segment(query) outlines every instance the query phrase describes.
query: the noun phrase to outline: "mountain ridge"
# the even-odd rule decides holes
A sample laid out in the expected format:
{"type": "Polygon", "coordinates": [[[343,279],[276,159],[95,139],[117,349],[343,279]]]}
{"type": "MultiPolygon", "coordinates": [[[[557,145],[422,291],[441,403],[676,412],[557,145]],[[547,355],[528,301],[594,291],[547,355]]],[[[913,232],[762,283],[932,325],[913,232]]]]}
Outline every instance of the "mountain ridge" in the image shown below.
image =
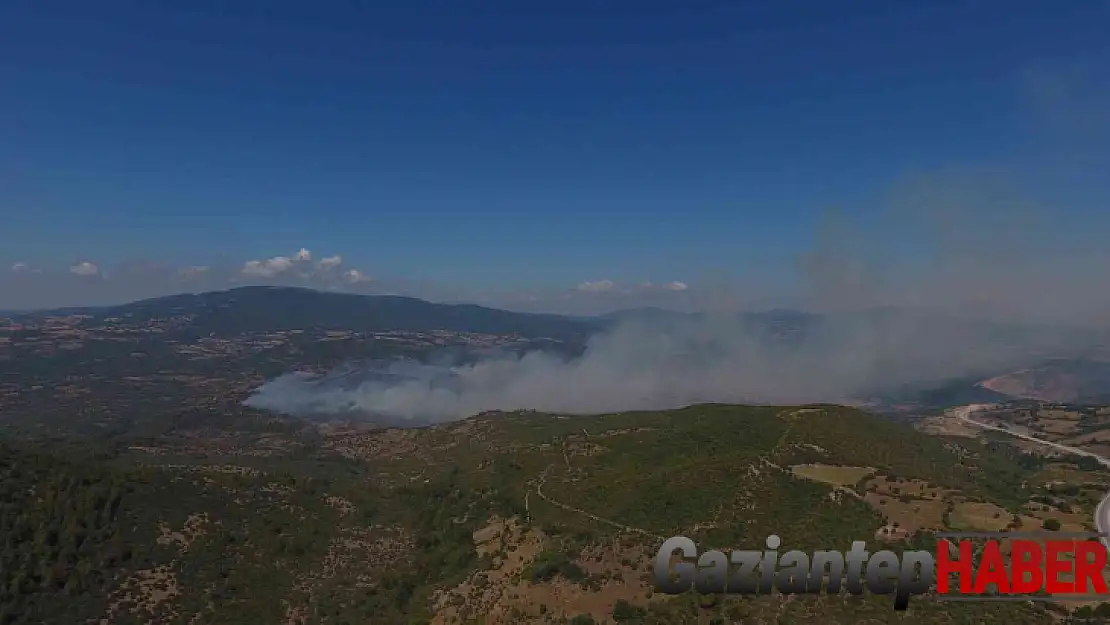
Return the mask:
{"type": "Polygon", "coordinates": [[[400,308],[407,306],[493,314],[530,319],[581,323],[595,328],[626,320],[656,321],[697,320],[721,316],[725,318],[734,315],[751,320],[806,324],[822,319],[856,318],[869,322],[879,322],[893,318],[925,321],[941,319],[998,328],[1036,328],[1068,332],[1091,332],[1089,328],[1075,326],[1009,322],[955,314],[939,309],[915,307],[884,306],[850,311],[818,313],[799,309],[779,308],[726,312],[682,311],[653,306],[627,308],[594,315],[579,315],[517,311],[465,302],[437,302],[413,296],[386,294],[362,294],[328,291],[296,286],[249,285],[219,290],[180,293],[136,300],[119,304],[86,306],[68,306],[29,310],[3,310],[0,314],[11,318],[36,318],[67,315],[85,315],[100,319],[115,316],[128,315],[132,317],[182,311],[211,302],[225,304],[235,303],[296,304],[298,298],[310,303],[373,303],[400,308]]]}
{"type": "Polygon", "coordinates": [[[442,304],[407,296],[336,293],[297,287],[245,286],[226,290],[179,294],[102,307],[70,307],[23,314],[16,318],[41,318],[60,315],[88,315],[98,322],[113,318],[123,318],[132,323],[173,316],[192,316],[191,323],[199,333],[225,334],[319,328],[344,328],[359,331],[423,331],[446,330],[483,334],[516,334],[536,336],[571,337],[599,329],[597,325],[554,314],[514,312],[471,304],[442,304]]]}

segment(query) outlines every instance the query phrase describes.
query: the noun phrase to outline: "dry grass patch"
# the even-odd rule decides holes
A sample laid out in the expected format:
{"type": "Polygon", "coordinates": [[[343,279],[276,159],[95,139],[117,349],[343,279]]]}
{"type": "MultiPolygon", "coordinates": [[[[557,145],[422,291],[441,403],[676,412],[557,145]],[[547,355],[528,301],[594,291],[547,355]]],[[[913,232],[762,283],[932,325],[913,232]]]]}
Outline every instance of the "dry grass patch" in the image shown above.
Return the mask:
{"type": "Polygon", "coordinates": [[[1042,522],[1039,518],[1032,516],[1025,511],[1017,515],[1018,521],[1016,528],[1012,531],[1035,532],[1044,531],[1042,527],[1042,522]]]}
{"type": "Polygon", "coordinates": [[[1081,419],[1083,415],[1079,412],[1070,410],[1056,409],[1042,409],[1038,411],[1037,417],[1039,421],[1050,420],[1058,420],[1076,422],[1081,419]]]}
{"type": "Polygon", "coordinates": [[[210,522],[207,512],[189,515],[180,531],[175,531],[163,522],[159,526],[160,534],[156,541],[160,544],[165,545],[176,544],[181,551],[187,551],[192,543],[197,539],[202,537],[207,533],[210,522]]]}
{"type": "Polygon", "coordinates": [[[804,418],[820,416],[824,414],[825,410],[821,408],[801,408],[803,409],[781,411],[777,415],[778,418],[786,421],[793,421],[804,418]]]}
{"type": "Polygon", "coordinates": [[[554,622],[580,614],[591,614],[598,623],[607,621],[617,601],[645,604],[652,593],[646,574],[651,554],[632,540],[625,546],[619,540],[609,544],[587,548],[572,562],[587,576],[583,583],[571,581],[559,576],[543,582],[533,582],[529,575],[530,565],[550,547],[550,540],[538,530],[528,528],[515,519],[493,518],[489,524],[474,533],[475,548],[479,555],[490,559],[491,563],[487,570],[476,572],[454,588],[436,593],[432,603],[435,607],[434,625],[454,623],[481,622],[490,625],[513,625],[526,622],[554,622]]]}
{"type": "Polygon", "coordinates": [[[950,517],[950,522],[955,529],[981,531],[1002,531],[1011,523],[1013,517],[1012,513],[992,503],[986,502],[962,502],[955,505],[950,517]]]}
{"type": "Polygon", "coordinates": [[[345,515],[354,513],[356,510],[355,506],[348,500],[342,497],[329,494],[324,496],[325,503],[331,507],[337,510],[342,514],[345,515]]]}
{"type": "Polygon", "coordinates": [[[911,533],[921,529],[944,529],[943,517],[947,504],[942,500],[927,500],[911,499],[904,501],[898,498],[874,492],[867,492],[863,499],[885,517],[888,526],[911,533]]]}
{"type": "Polygon", "coordinates": [[[603,454],[609,451],[609,448],[596,444],[588,442],[571,442],[566,445],[566,452],[569,457],[588,457],[603,454]]]}
{"type": "Polygon", "coordinates": [[[921,420],[914,426],[920,431],[927,434],[939,436],[956,436],[968,438],[978,438],[981,434],[981,429],[973,427],[958,419],[950,416],[940,416],[930,417],[921,420]]]}
{"type": "Polygon", "coordinates": [[[791,467],[792,473],[803,478],[842,487],[852,487],[862,479],[874,473],[876,469],[869,467],[831,465],[821,464],[804,464],[791,467]]]}
{"type": "Polygon", "coordinates": [[[1108,441],[1104,444],[1086,444],[1081,446],[1080,448],[1091,453],[1104,457],[1110,457],[1110,441],[1108,441]]]}
{"type": "Polygon", "coordinates": [[[125,580],[109,601],[109,607],[106,617],[100,621],[101,625],[107,625],[117,622],[123,614],[138,615],[143,622],[154,622],[161,619],[157,617],[172,618],[177,612],[165,605],[180,594],[176,574],[171,567],[163,565],[155,568],[139,570],[125,580]]]}
{"type": "Polygon", "coordinates": [[[1072,446],[1076,446],[1092,444],[1099,444],[1110,443],[1110,430],[1101,430],[1065,439],[1062,442],[1067,445],[1072,446]]]}
{"type": "Polygon", "coordinates": [[[1037,425],[1043,432],[1056,435],[1066,435],[1075,431],[1078,426],[1078,422],[1074,420],[1062,419],[1039,419],[1037,425]]]}
{"type": "Polygon", "coordinates": [[[888,524],[881,527],[875,532],[874,537],[876,540],[887,541],[898,541],[909,537],[912,533],[904,527],[888,524]]]}
{"type": "Polygon", "coordinates": [[[432,625],[466,622],[483,616],[488,624],[513,622],[511,599],[512,589],[520,585],[520,578],[526,567],[548,544],[547,536],[537,529],[524,527],[516,517],[509,519],[493,518],[487,526],[474,532],[473,537],[478,555],[491,558],[491,564],[487,570],[474,573],[454,588],[436,592],[433,598],[434,614],[432,625]]]}
{"type": "MultiPolygon", "coordinates": [[[[524,583],[514,591],[512,612],[525,615],[531,623],[546,613],[557,617],[570,618],[579,614],[589,614],[599,623],[609,622],[615,604],[622,599],[633,604],[644,604],[654,594],[647,577],[652,555],[640,547],[623,547],[619,544],[594,547],[584,551],[575,563],[597,582],[597,587],[591,588],[560,578],[541,584],[524,583]]],[[[505,621],[514,625],[522,620],[505,621]]]]}
{"type": "Polygon", "coordinates": [[[1094,481],[1093,477],[1090,472],[1084,471],[1079,469],[1073,464],[1061,462],[1053,462],[1045,465],[1036,475],[1035,480],[1039,483],[1044,484],[1057,483],[1081,485],[1094,481]]]}
{"type": "MultiPolygon", "coordinates": [[[[1065,454],[1060,450],[1043,444],[1028,440],[1014,437],[1009,437],[1007,443],[1024,453],[1047,458],[1058,458],[1065,454]]],[[[1036,433],[1031,434],[1036,437],[1036,433]]],[[[1040,438],[1044,438],[1043,434],[1040,438]]]]}
{"type": "Polygon", "coordinates": [[[886,496],[895,498],[905,496],[917,499],[932,500],[942,499],[951,491],[918,479],[904,479],[900,478],[890,481],[887,476],[877,475],[865,483],[864,490],[886,496]]]}
{"type": "Polygon", "coordinates": [[[657,428],[645,427],[638,427],[634,428],[618,428],[595,433],[590,433],[583,431],[584,436],[592,438],[609,438],[617,436],[647,432],[653,432],[657,430],[657,428]]]}
{"type": "Polygon", "coordinates": [[[428,450],[421,447],[418,440],[419,432],[415,430],[395,429],[387,429],[353,434],[347,433],[330,437],[325,443],[325,447],[349,458],[369,460],[380,459],[398,459],[413,456],[420,460],[433,460],[428,450]]]}
{"type": "Polygon", "coordinates": [[[1030,531],[1041,530],[1043,521],[1047,519],[1054,519],[1060,522],[1061,526],[1060,531],[1065,532],[1079,532],[1090,531],[1090,526],[1093,522],[1091,515],[1081,512],[1065,512],[1053,507],[1037,502],[1029,502],[1024,505],[1023,515],[1036,519],[1026,527],[1030,531]]]}

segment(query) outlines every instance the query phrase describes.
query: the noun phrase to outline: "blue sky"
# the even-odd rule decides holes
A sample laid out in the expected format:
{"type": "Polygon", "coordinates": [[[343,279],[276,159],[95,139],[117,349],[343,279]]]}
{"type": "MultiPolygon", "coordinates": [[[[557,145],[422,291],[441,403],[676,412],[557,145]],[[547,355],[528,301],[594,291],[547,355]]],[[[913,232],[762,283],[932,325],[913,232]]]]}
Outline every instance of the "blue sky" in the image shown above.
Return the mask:
{"type": "MultiPolygon", "coordinates": [[[[0,261],[49,272],[83,260],[105,269],[140,259],[176,267],[228,265],[292,254],[303,247],[388,283],[432,282],[466,292],[572,289],[583,281],[698,283],[704,277],[759,266],[773,275],[811,245],[818,216],[835,206],[866,227],[906,176],[939,171],[1002,171],[1030,201],[1050,202],[1059,222],[1086,232],[1106,203],[1107,73],[1110,3],[1098,2],[799,1],[477,2],[128,1],[18,0],[0,4],[0,261]]],[[[0,306],[59,299],[42,286],[4,298],[0,306]]]]}

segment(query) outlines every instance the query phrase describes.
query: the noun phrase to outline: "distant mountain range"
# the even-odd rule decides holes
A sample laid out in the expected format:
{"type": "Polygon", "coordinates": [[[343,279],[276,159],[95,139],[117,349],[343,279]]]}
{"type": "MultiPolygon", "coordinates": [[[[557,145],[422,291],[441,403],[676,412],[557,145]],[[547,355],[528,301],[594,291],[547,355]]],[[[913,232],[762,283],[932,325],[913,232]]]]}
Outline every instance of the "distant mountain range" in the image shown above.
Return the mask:
{"type": "MultiPolygon", "coordinates": [[[[447,331],[572,339],[580,339],[623,323],[638,322],[663,327],[694,323],[707,319],[706,313],[686,313],[657,308],[628,309],[591,317],[516,312],[470,304],[441,304],[405,296],[367,295],[327,292],[297,287],[248,286],[222,291],[165,296],[112,306],[78,307],[0,313],[0,316],[31,319],[68,315],[85,315],[93,324],[115,318],[134,324],[181,316],[191,317],[190,327],[198,334],[233,335],[251,332],[269,332],[299,329],[341,329],[357,331],[447,331]]],[[[821,316],[794,311],[776,310],[737,314],[745,326],[784,336],[795,335],[817,325],[821,316]]]]}
{"type": "MultiPolygon", "coordinates": [[[[622,324],[645,324],[654,330],[720,322],[746,331],[751,335],[780,345],[803,344],[846,334],[895,337],[909,333],[931,336],[974,338],[974,345],[1013,346],[1016,366],[1034,367],[1047,358],[1062,356],[1106,360],[1107,333],[1042,325],[1002,323],[960,318],[929,310],[893,308],[821,315],[791,310],[735,313],[685,313],[656,308],[638,308],[590,317],[515,312],[469,304],[441,304],[404,296],[362,295],[317,291],[303,288],[251,286],[213,292],[167,296],[108,307],[74,307],[13,315],[18,319],[60,315],[88,315],[92,324],[116,317],[131,326],[162,319],[188,316],[188,334],[225,336],[294,330],[346,330],[364,332],[445,330],[455,332],[522,336],[529,339],[550,338],[581,345],[590,336],[622,324]]],[[[1092,387],[1101,388],[1101,374],[1080,384],[1083,395],[1092,387]]],[[[975,394],[1002,392],[1001,388],[980,388],[975,394]]],[[[1007,372],[1002,369],[982,377],[1007,372]]]]}
{"type": "Polygon", "coordinates": [[[1004,342],[1076,347],[1106,344],[1106,334],[1080,329],[1003,323],[956,318],[934,311],[892,308],[823,315],[792,310],[734,313],[686,313],[657,308],[636,308],[590,317],[515,312],[470,304],[442,304],[404,296],[347,294],[292,287],[247,286],[222,291],[166,296],[113,306],[93,307],[74,307],[28,312],[12,312],[5,315],[16,318],[37,318],[62,315],[86,315],[97,323],[109,318],[120,318],[131,324],[179,316],[191,317],[190,327],[200,334],[232,335],[248,332],[268,332],[299,329],[343,329],[357,331],[450,331],[568,339],[584,337],[623,323],[643,323],[662,328],[713,321],[736,322],[757,334],[788,341],[802,341],[829,329],[913,327],[923,332],[962,333],[1004,342]]]}
{"type": "Polygon", "coordinates": [[[253,286],[196,294],[183,294],[138,301],[117,306],[57,309],[24,314],[17,317],[38,318],[57,315],[89,315],[95,323],[117,317],[131,324],[179,316],[191,317],[190,328],[198,334],[233,335],[251,332],[271,332],[301,329],[339,329],[368,332],[445,330],[459,332],[490,334],[517,334],[528,337],[579,338],[601,329],[602,323],[550,314],[519,313],[468,304],[439,304],[411,297],[336,293],[293,287],[257,287],[253,286]]]}
{"type": "Polygon", "coordinates": [[[173,331],[175,340],[207,336],[233,338],[240,335],[298,330],[342,330],[359,332],[438,331],[518,336],[526,340],[555,339],[551,352],[572,356],[582,353],[590,337],[623,324],[644,324],[648,333],[691,330],[695,336],[740,333],[776,349],[816,348],[834,361],[841,349],[848,360],[855,349],[879,349],[892,360],[876,374],[894,379],[915,379],[915,375],[900,375],[899,368],[921,365],[920,361],[902,362],[900,346],[926,353],[931,372],[911,387],[887,390],[874,399],[881,405],[936,406],[1026,398],[1077,400],[1101,397],[1110,399],[1110,353],[1106,333],[1080,329],[962,319],[935,311],[891,308],[832,314],[814,314],[792,310],[734,313],[685,313],[656,308],[628,309],[590,318],[515,312],[468,304],[440,304],[409,297],[347,294],[288,287],[243,287],[224,291],[167,296],[108,307],[77,307],[15,314],[14,319],[31,319],[60,315],[87,315],[86,325],[99,325],[112,318],[131,327],[177,318],[185,318],[173,331]],[[953,378],[945,379],[946,362],[968,362],[968,353],[991,355],[973,370],[952,366],[953,378]],[[934,354],[930,337],[938,337],[939,347],[934,354]],[[718,322],[725,331],[713,332],[718,322]]]}

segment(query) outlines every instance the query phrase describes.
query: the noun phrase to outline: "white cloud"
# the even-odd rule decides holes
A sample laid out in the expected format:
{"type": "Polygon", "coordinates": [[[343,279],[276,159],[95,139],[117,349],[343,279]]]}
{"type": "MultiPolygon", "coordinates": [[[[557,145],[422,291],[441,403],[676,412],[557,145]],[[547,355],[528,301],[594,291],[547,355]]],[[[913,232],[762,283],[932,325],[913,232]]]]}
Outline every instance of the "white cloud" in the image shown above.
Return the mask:
{"type": "Polygon", "coordinates": [[[343,260],[341,256],[335,255],[323,258],[314,264],[311,263],[313,256],[307,248],[303,248],[290,256],[276,256],[263,260],[250,260],[245,263],[238,273],[250,278],[257,278],[272,279],[287,276],[308,280],[318,278],[317,272],[329,272],[342,264],[343,260]]]}
{"type": "Polygon", "coordinates": [[[599,280],[597,281],[587,281],[580,283],[577,287],[577,291],[592,292],[605,292],[610,291],[615,287],[615,283],[610,280],[599,280]]]}
{"type": "Polygon", "coordinates": [[[264,260],[254,260],[246,262],[239,273],[249,278],[298,280],[316,284],[316,286],[327,287],[333,286],[332,281],[339,279],[348,284],[356,284],[369,282],[370,278],[360,270],[352,268],[337,275],[334,271],[343,264],[343,258],[339,255],[327,256],[312,264],[312,255],[309,250],[302,248],[291,256],[277,256],[264,260]]]}
{"type": "Polygon", "coordinates": [[[658,283],[647,281],[631,286],[621,286],[610,280],[584,281],[576,286],[575,291],[586,293],[618,293],[624,295],[632,295],[663,291],[678,292],[686,291],[689,287],[687,283],[679,281],[673,281],[665,283],[658,283]]]}
{"type": "Polygon", "coordinates": [[[94,263],[87,261],[82,261],[72,265],[69,269],[70,273],[81,276],[93,276],[100,273],[99,267],[94,263]]]}
{"type": "Polygon", "coordinates": [[[337,254],[314,254],[302,247],[299,251],[242,262],[224,262],[175,265],[143,258],[126,260],[112,266],[83,261],[54,268],[40,268],[22,260],[9,265],[10,271],[0,273],[0,300],[0,308],[45,307],[117,303],[178,293],[213,291],[249,285],[297,286],[323,290],[369,294],[394,293],[433,301],[483,303],[492,307],[539,312],[565,312],[571,314],[594,314],[620,308],[643,306],[681,307],[692,291],[680,294],[686,283],[644,282],[624,284],[608,279],[586,281],[569,289],[513,291],[509,290],[476,291],[436,282],[373,276],[362,268],[346,264],[346,259],[337,254]]]}
{"type": "Polygon", "coordinates": [[[369,281],[369,278],[362,272],[356,269],[350,269],[344,273],[344,277],[350,284],[369,281]]]}
{"type": "Polygon", "coordinates": [[[245,275],[254,277],[273,278],[287,271],[293,266],[294,262],[291,258],[283,256],[277,256],[263,261],[255,260],[247,261],[240,272],[245,275]]]}
{"type": "Polygon", "coordinates": [[[319,268],[326,270],[336,267],[342,264],[342,257],[338,255],[333,255],[335,256],[326,257],[320,260],[318,263],[319,268]]]}

